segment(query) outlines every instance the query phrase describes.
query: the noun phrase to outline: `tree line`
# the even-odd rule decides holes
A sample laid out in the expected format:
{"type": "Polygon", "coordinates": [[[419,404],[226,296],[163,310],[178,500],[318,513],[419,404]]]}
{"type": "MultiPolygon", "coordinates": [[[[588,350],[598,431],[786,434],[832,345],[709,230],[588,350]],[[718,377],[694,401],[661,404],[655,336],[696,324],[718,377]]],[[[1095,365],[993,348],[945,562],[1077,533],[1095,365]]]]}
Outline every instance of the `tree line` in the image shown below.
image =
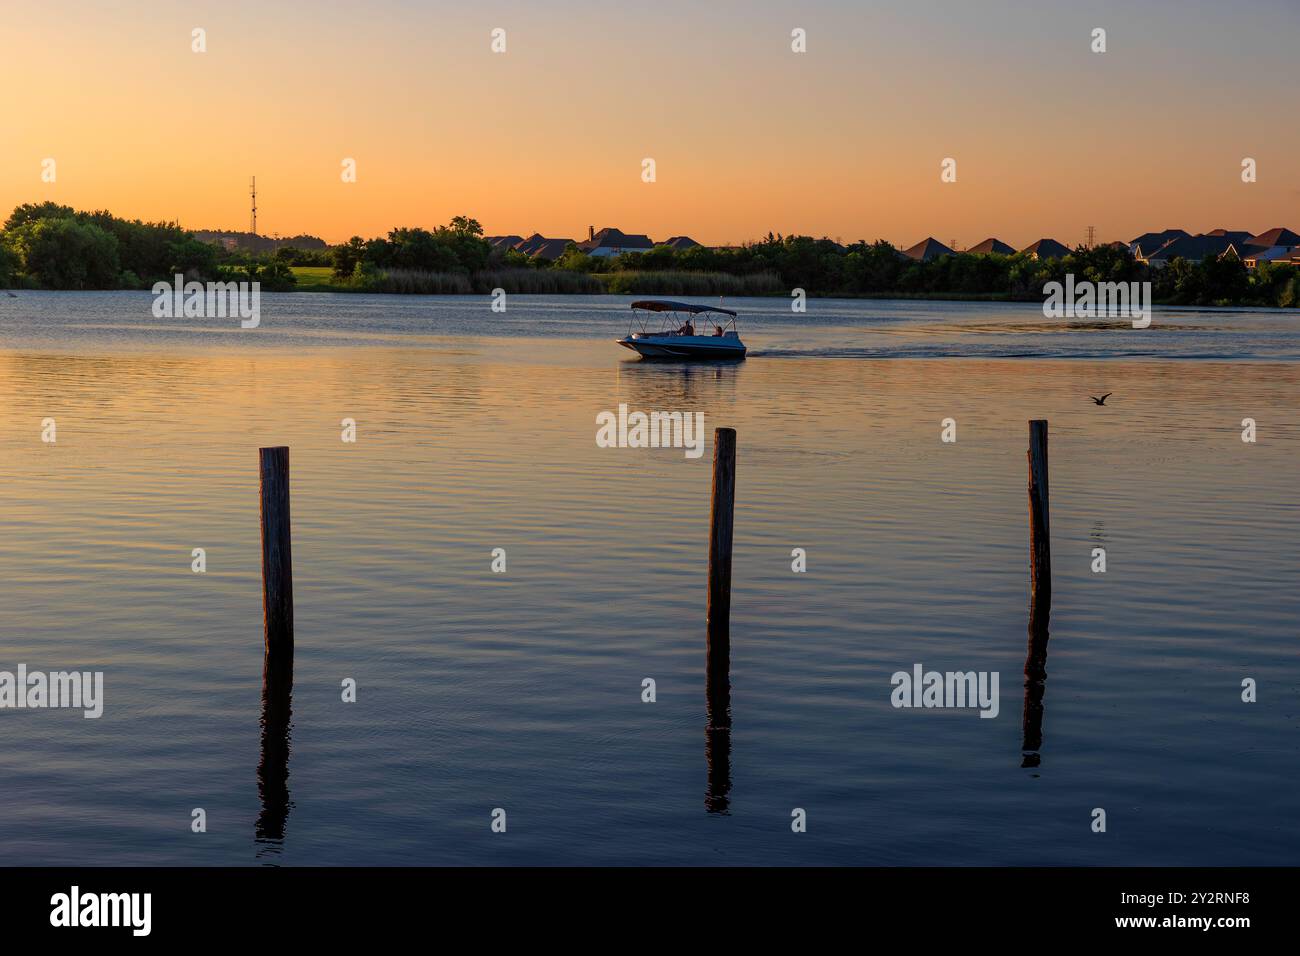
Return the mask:
{"type": "Polygon", "coordinates": [[[295,279],[289,264],[267,257],[246,256],[194,238],[193,234],[175,224],[122,219],[105,210],[81,211],[52,202],[18,205],[0,228],[0,286],[63,290],[144,289],[160,281],[172,282],[178,273],[195,280],[232,281],[257,279],[269,291],[292,289],[295,279]]]}
{"type": "Polygon", "coordinates": [[[329,267],[331,289],[388,292],[479,292],[503,285],[511,291],[597,292],[606,291],[694,294],[701,290],[786,293],[799,287],[812,296],[897,296],[1042,300],[1045,286],[1073,274],[1077,282],[1151,282],[1154,301],[1173,304],[1300,307],[1300,269],[1285,263],[1263,263],[1251,271],[1233,256],[1194,263],[1178,259],[1159,270],[1140,263],[1122,246],[1079,247],[1061,259],[1035,259],[1025,253],[941,256],[922,263],[903,256],[888,242],[842,244],[823,238],[769,234],[761,240],[736,247],[678,249],[666,246],[608,258],[593,258],[571,243],[554,263],[491,246],[477,220],[461,215],[436,228],[402,227],[372,239],[355,236],[326,250],[278,249],[274,254],[232,250],[198,240],[175,224],[124,220],[104,211],[83,212],[50,202],[17,206],[0,230],[0,286],[58,289],[138,289],[184,274],[187,279],[258,279],[269,292],[294,288],[294,266],[329,267]]]}
{"type": "Polygon", "coordinates": [[[1184,305],[1300,306],[1300,269],[1285,263],[1263,263],[1251,271],[1236,257],[1213,258],[1197,263],[1176,259],[1164,268],[1152,268],[1136,260],[1127,248],[1117,245],[1078,247],[1061,259],[1037,259],[1026,253],[942,256],[923,262],[905,257],[887,241],[859,242],[846,246],[822,237],[768,235],[757,242],[726,248],[657,246],[647,251],[606,258],[591,257],[571,243],[554,263],[514,251],[494,249],[482,239],[482,229],[474,219],[459,216],[438,230],[395,229],[385,238],[366,240],[355,237],[330,252],[335,282],[373,287],[388,270],[474,275],[485,269],[543,270],[602,276],[605,290],[671,294],[676,287],[689,294],[699,286],[698,277],[733,277],[758,281],[737,288],[791,290],[802,287],[808,295],[956,297],[1041,301],[1048,282],[1064,282],[1068,273],[1078,282],[1151,282],[1154,301],[1184,305]]]}

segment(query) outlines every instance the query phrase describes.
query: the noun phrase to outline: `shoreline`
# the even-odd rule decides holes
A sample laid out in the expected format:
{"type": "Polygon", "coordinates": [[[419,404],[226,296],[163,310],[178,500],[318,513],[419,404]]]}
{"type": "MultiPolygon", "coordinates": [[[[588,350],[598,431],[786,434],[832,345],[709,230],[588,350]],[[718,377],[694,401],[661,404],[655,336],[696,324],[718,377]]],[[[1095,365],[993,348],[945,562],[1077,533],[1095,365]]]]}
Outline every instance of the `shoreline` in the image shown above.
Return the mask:
{"type": "MultiPolygon", "coordinates": [[[[967,293],[845,292],[828,294],[807,294],[807,301],[861,301],[934,302],[1042,305],[1047,299],[1002,293],[967,293]]],[[[467,300],[490,298],[492,293],[480,292],[411,292],[396,292],[313,283],[282,290],[263,290],[263,296],[311,294],[350,296],[367,295],[406,300],[425,298],[467,300]]],[[[1245,312],[1300,316],[1300,304],[1289,307],[1254,303],[1210,304],[1183,304],[1164,299],[1153,299],[1151,304],[1164,309],[1183,311],[1245,312]]],[[[713,299],[721,297],[712,293],[634,293],[604,290],[597,292],[566,291],[562,292],[507,291],[509,296],[587,299],[605,296],[632,299],[649,296],[689,299],[713,299]]],[[[120,288],[98,289],[56,289],[16,287],[8,290],[16,300],[24,294],[58,294],[91,295],[129,293],[152,296],[150,290],[120,288]]],[[[751,299],[779,301],[789,301],[790,295],[783,293],[722,294],[727,301],[751,299]]],[[[0,296],[0,307],[11,297],[0,296]]],[[[1062,317],[1061,322],[1073,321],[1062,317]]]]}

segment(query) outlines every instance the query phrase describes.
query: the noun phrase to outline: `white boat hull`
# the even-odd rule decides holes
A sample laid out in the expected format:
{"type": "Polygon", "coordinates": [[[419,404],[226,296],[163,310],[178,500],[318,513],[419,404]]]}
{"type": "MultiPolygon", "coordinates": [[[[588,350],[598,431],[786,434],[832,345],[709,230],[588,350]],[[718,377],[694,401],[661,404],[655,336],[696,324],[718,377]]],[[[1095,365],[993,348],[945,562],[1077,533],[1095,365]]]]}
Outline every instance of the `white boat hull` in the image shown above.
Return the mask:
{"type": "Polygon", "coordinates": [[[622,346],[637,352],[645,358],[668,359],[738,360],[744,359],[747,349],[736,335],[714,336],[659,335],[635,333],[617,341],[622,346]]]}

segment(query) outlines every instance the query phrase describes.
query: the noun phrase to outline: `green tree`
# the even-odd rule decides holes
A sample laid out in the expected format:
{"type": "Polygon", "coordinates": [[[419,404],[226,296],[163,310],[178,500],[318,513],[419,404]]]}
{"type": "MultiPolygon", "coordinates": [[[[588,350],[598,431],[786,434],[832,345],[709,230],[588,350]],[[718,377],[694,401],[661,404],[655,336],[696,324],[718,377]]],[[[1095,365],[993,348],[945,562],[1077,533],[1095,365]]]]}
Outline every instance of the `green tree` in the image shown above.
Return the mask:
{"type": "Polygon", "coordinates": [[[480,223],[475,219],[463,216],[455,216],[451,220],[447,229],[456,234],[482,238],[483,234],[483,229],[480,223]]]}
{"type": "Polygon", "coordinates": [[[250,262],[246,268],[247,278],[251,281],[259,282],[263,291],[278,292],[292,291],[297,280],[290,266],[284,262],[273,258],[262,262],[250,262]]]}
{"type": "Polygon", "coordinates": [[[1296,269],[1296,274],[1291,277],[1279,296],[1277,306],[1285,308],[1291,308],[1300,307],[1300,269],[1296,269]]]}
{"type": "Polygon", "coordinates": [[[0,288],[7,288],[14,284],[21,266],[19,256],[13,251],[4,242],[0,241],[0,288]]]}
{"type": "Polygon", "coordinates": [[[334,281],[350,281],[358,264],[364,257],[366,250],[365,241],[358,236],[353,236],[346,243],[333,247],[331,254],[332,275],[334,281]]]}
{"type": "Polygon", "coordinates": [[[10,215],[1,228],[7,232],[15,229],[23,224],[49,218],[53,219],[72,218],[77,213],[70,207],[62,205],[49,201],[38,204],[27,203],[17,206],[10,215]]]}
{"type": "Polygon", "coordinates": [[[16,228],[5,232],[5,243],[21,260],[23,270],[41,286],[54,289],[114,289],[120,270],[120,263],[117,239],[98,226],[69,218],[28,219],[16,228]]]}
{"type": "MultiPolygon", "coordinates": [[[[1295,267],[1285,262],[1261,262],[1249,277],[1245,276],[1246,271],[1243,266],[1241,283],[1242,289],[1250,288],[1254,299],[1260,304],[1274,307],[1280,303],[1290,283],[1297,271],[1295,267]]],[[[1238,296],[1245,296],[1243,291],[1238,296]]]]}
{"type": "Polygon", "coordinates": [[[593,257],[581,251],[575,243],[570,242],[566,246],[564,251],[552,266],[566,271],[588,273],[598,271],[600,263],[593,257]]]}

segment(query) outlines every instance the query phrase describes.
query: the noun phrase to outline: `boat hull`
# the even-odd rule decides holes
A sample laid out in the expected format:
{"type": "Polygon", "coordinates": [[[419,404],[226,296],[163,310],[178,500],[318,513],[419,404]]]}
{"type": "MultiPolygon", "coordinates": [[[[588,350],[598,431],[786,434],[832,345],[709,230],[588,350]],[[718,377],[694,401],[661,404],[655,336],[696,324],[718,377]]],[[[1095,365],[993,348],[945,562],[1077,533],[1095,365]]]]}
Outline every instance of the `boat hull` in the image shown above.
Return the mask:
{"type": "Polygon", "coordinates": [[[732,361],[744,359],[747,349],[735,336],[658,336],[632,335],[616,341],[623,346],[637,352],[644,358],[662,360],[685,360],[732,361]]]}

